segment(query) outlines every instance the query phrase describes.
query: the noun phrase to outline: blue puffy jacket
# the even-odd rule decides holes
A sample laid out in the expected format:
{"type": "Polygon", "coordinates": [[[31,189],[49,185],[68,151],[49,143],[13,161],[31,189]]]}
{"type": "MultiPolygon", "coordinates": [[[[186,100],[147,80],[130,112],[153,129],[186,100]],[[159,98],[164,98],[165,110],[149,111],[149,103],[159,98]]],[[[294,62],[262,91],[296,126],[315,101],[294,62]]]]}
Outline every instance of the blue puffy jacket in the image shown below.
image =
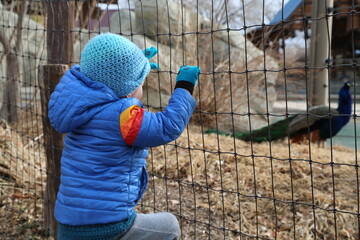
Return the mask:
{"type": "Polygon", "coordinates": [[[56,130],[62,133],[67,133],[64,139],[64,147],[61,162],[61,182],[55,207],[55,217],[61,224],[77,225],[104,224],[126,220],[133,213],[133,209],[142,196],[146,189],[148,181],[146,169],[146,158],[148,154],[147,147],[153,147],[168,143],[178,138],[185,128],[196,105],[195,99],[185,90],[181,88],[175,89],[165,110],[156,114],[145,111],[140,101],[135,98],[119,98],[113,91],[104,84],[91,80],[79,71],[79,66],[75,65],[62,78],[51,96],[49,103],[49,116],[51,123],[56,130]]]}

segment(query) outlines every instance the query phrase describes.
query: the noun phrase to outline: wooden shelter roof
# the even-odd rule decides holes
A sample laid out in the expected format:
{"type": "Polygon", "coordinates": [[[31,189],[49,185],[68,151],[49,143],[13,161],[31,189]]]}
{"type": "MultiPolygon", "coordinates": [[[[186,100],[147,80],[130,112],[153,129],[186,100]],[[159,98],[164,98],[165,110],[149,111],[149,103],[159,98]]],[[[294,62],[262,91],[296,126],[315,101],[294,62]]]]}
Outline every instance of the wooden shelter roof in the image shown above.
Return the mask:
{"type": "MultiPolygon", "coordinates": [[[[250,31],[247,33],[247,37],[258,47],[267,46],[270,42],[274,42],[281,38],[289,38],[295,36],[295,31],[299,30],[305,32],[305,38],[309,37],[307,29],[311,29],[311,22],[312,0],[290,0],[287,4],[282,7],[270,22],[270,23],[262,27],[253,28],[249,28],[250,31]]],[[[334,0],[334,8],[329,10],[333,15],[333,38],[338,38],[342,39],[354,33],[357,34],[360,32],[360,0],[334,0]]],[[[360,45],[360,43],[355,45],[360,45]]]]}

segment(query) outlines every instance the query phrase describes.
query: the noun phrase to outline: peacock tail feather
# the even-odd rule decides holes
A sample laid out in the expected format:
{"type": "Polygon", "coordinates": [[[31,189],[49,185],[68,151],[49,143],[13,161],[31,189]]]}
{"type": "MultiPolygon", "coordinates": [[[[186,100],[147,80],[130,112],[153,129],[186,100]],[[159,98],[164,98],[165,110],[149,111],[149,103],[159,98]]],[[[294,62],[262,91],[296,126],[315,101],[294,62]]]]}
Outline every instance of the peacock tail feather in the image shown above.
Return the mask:
{"type": "Polygon", "coordinates": [[[204,133],[210,134],[211,133],[216,133],[220,135],[229,136],[234,137],[241,140],[246,141],[260,142],[267,141],[273,141],[281,139],[288,136],[288,123],[296,116],[291,116],[291,117],[281,120],[269,125],[255,130],[238,133],[232,134],[228,134],[224,133],[214,130],[208,130],[204,133]]]}
{"type": "Polygon", "coordinates": [[[267,126],[255,130],[239,133],[235,133],[233,136],[236,138],[246,141],[260,142],[267,141],[273,141],[281,139],[287,136],[288,134],[288,123],[296,116],[291,116],[291,117],[281,120],[267,126]]]}

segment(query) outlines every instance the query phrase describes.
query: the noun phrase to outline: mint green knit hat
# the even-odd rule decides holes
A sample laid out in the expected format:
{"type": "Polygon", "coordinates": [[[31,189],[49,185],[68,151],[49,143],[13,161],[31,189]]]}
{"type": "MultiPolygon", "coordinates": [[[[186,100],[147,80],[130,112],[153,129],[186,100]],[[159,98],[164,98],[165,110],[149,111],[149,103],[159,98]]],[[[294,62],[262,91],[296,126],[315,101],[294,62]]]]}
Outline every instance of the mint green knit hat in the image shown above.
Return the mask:
{"type": "Polygon", "coordinates": [[[141,85],[150,71],[150,65],[149,61],[138,47],[128,39],[112,33],[105,33],[92,38],[86,45],[81,53],[80,66],[80,71],[92,80],[104,83],[116,93],[120,97],[126,96],[132,92],[141,85]]]}

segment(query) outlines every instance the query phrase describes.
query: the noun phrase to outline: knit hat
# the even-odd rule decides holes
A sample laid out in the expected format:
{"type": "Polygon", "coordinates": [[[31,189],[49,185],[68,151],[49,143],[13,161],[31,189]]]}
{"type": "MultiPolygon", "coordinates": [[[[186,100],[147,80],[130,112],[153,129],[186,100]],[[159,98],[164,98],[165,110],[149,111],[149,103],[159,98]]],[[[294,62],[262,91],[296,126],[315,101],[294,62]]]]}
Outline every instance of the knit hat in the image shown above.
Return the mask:
{"type": "Polygon", "coordinates": [[[105,34],[101,34],[91,39],[86,45],[81,53],[80,66],[80,71],[92,80],[104,83],[116,93],[120,97],[124,97],[131,93],[142,84],[144,80],[150,71],[150,65],[149,61],[138,47],[128,39],[112,33],[107,33],[105,34]]]}

